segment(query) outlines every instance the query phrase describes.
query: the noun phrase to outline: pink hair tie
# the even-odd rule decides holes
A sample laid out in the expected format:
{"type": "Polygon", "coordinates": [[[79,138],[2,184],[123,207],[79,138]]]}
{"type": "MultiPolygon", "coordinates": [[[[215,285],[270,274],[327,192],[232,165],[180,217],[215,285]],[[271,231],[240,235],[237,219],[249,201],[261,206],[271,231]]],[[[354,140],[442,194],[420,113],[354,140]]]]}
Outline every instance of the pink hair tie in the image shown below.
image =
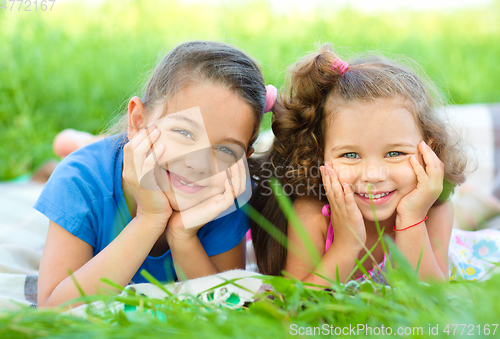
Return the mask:
{"type": "Polygon", "coordinates": [[[338,58],[337,58],[333,61],[331,69],[335,69],[339,71],[342,76],[348,68],[349,66],[349,64],[348,63],[338,58]]]}
{"type": "Polygon", "coordinates": [[[267,85],[266,88],[266,95],[265,100],[266,98],[266,103],[263,112],[263,114],[268,112],[271,111],[273,106],[274,106],[277,96],[277,90],[275,86],[271,85],[267,85]]]}

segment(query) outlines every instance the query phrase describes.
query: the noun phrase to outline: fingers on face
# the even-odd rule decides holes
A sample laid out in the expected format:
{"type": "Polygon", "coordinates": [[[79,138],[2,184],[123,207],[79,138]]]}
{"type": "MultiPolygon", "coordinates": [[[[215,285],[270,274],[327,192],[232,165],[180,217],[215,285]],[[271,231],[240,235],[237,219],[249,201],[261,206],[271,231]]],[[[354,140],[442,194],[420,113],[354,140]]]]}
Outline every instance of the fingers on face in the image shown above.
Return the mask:
{"type": "Polygon", "coordinates": [[[247,175],[246,167],[242,158],[236,163],[238,164],[238,168],[240,179],[240,187],[239,194],[243,193],[245,190],[246,189],[247,175]]]}
{"type": "Polygon", "coordinates": [[[424,161],[426,166],[424,172],[429,178],[432,183],[437,186],[442,185],[442,181],[444,176],[444,165],[442,161],[438,157],[432,149],[423,141],[419,144],[419,148],[423,156],[424,161]]]}
{"type": "Polygon", "coordinates": [[[223,196],[225,201],[229,207],[232,203],[233,203],[235,198],[235,194],[233,186],[230,184],[230,180],[229,179],[225,181],[225,191],[223,196]]]}
{"type": "Polygon", "coordinates": [[[416,175],[418,184],[421,185],[426,183],[430,180],[429,179],[425,170],[422,166],[417,160],[415,156],[411,156],[410,159],[410,164],[411,164],[416,175]]]}
{"type": "MultiPolygon", "coordinates": [[[[240,186],[241,178],[238,167],[238,163],[234,163],[236,164],[231,165],[229,169],[229,174],[230,180],[228,180],[228,181],[230,188],[229,192],[231,192],[234,194],[234,198],[235,198],[239,195],[240,191],[240,186]]],[[[227,188],[226,186],[226,190],[227,192],[227,188]]]]}
{"type": "Polygon", "coordinates": [[[343,202],[344,200],[344,194],[342,186],[340,183],[336,170],[335,170],[332,165],[328,170],[328,171],[330,175],[333,194],[334,198],[339,202],[343,202]]]}
{"type": "Polygon", "coordinates": [[[242,194],[246,188],[246,180],[247,172],[244,163],[243,159],[240,159],[229,168],[229,173],[231,181],[230,183],[234,192],[235,198],[242,194]]]}
{"type": "Polygon", "coordinates": [[[320,171],[321,173],[323,186],[327,195],[331,194],[331,188],[330,179],[328,173],[326,169],[326,166],[320,166],[320,171]]]}
{"type": "Polygon", "coordinates": [[[133,152],[132,154],[137,173],[142,173],[150,170],[156,165],[159,158],[164,151],[165,147],[159,144],[159,139],[161,132],[157,129],[153,129],[149,128],[141,131],[132,141],[133,152]]]}
{"type": "Polygon", "coordinates": [[[323,170],[324,174],[323,176],[323,180],[325,188],[329,201],[334,201],[336,206],[341,206],[345,204],[344,191],[340,182],[338,178],[337,172],[335,169],[330,163],[326,163],[323,170]]]}
{"type": "Polygon", "coordinates": [[[165,146],[162,144],[159,145],[153,148],[152,152],[147,156],[144,162],[143,168],[143,172],[148,171],[152,171],[157,164],[158,163],[158,159],[161,157],[165,150],[165,146]]]}
{"type": "Polygon", "coordinates": [[[351,187],[351,186],[346,183],[343,183],[342,185],[345,195],[345,200],[346,206],[348,213],[357,207],[356,203],[354,199],[354,193],[351,187]]]}
{"type": "Polygon", "coordinates": [[[434,170],[437,166],[436,159],[437,157],[431,148],[423,141],[419,144],[419,149],[422,154],[426,169],[434,170]]]}
{"type": "Polygon", "coordinates": [[[154,129],[152,125],[151,127],[144,128],[139,130],[130,141],[132,143],[132,147],[134,151],[149,135],[155,128],[154,129]]]}

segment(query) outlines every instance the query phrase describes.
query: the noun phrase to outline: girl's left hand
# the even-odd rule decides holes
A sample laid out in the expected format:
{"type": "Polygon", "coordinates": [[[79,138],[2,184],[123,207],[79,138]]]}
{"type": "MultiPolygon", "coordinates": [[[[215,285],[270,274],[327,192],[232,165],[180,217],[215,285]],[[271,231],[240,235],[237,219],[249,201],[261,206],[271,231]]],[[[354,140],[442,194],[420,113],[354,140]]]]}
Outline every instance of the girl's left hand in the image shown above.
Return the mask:
{"type": "Polygon", "coordinates": [[[190,238],[196,235],[197,231],[205,224],[210,221],[233,205],[235,199],[245,191],[246,187],[246,168],[242,160],[240,160],[228,168],[230,179],[225,180],[225,191],[219,194],[215,195],[188,209],[181,212],[174,212],[169,221],[167,227],[167,239],[173,237],[190,238]]]}
{"type": "Polygon", "coordinates": [[[403,197],[397,207],[397,216],[398,220],[420,220],[424,219],[433,203],[434,203],[441,193],[443,188],[444,169],[444,165],[431,148],[422,140],[417,147],[423,157],[425,165],[425,170],[413,155],[410,157],[410,161],[417,178],[417,187],[407,195],[403,197]]]}

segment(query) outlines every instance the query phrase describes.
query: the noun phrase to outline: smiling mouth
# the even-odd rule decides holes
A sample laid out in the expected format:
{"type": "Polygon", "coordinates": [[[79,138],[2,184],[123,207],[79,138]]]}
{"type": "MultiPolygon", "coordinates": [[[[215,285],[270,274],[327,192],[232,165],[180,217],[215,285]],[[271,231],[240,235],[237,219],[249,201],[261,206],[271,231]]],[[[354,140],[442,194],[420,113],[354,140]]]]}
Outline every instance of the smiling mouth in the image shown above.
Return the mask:
{"type": "Polygon", "coordinates": [[[393,190],[393,191],[374,194],[371,195],[366,193],[356,193],[360,200],[365,203],[369,205],[373,202],[374,205],[383,205],[390,200],[396,191],[397,190],[393,190]]]}
{"type": "Polygon", "coordinates": [[[204,186],[198,185],[191,181],[185,178],[174,173],[169,172],[171,171],[166,170],[169,179],[173,186],[178,189],[186,193],[190,193],[190,194],[199,192],[200,191],[206,187],[207,186],[204,186]]]}
{"type": "MultiPolygon", "coordinates": [[[[377,199],[388,195],[391,193],[393,193],[391,192],[393,191],[389,192],[378,194],[373,195],[372,193],[373,199],[377,199]]],[[[358,194],[361,196],[362,196],[366,198],[370,198],[370,195],[369,194],[357,193],[358,194]]]]}

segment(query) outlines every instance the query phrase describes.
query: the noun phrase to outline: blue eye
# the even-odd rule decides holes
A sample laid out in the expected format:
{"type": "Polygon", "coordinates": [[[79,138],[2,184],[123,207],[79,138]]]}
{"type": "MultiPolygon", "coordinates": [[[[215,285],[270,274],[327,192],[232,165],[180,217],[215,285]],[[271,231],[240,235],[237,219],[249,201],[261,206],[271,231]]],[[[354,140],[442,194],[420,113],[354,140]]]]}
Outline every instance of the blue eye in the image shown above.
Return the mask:
{"type": "Polygon", "coordinates": [[[387,153],[388,157],[395,157],[399,156],[404,155],[404,153],[396,151],[392,151],[387,153]]]}
{"type": "Polygon", "coordinates": [[[358,154],[354,152],[349,152],[351,153],[346,153],[341,156],[349,159],[354,159],[359,158],[359,155],[358,154]]]}
{"type": "Polygon", "coordinates": [[[192,134],[188,131],[184,130],[174,130],[174,132],[176,132],[188,138],[193,139],[193,138],[192,134]]]}
{"type": "Polygon", "coordinates": [[[237,157],[236,153],[234,152],[230,149],[226,147],[219,147],[221,148],[216,148],[216,150],[217,150],[224,153],[232,156],[236,159],[237,157]]]}

